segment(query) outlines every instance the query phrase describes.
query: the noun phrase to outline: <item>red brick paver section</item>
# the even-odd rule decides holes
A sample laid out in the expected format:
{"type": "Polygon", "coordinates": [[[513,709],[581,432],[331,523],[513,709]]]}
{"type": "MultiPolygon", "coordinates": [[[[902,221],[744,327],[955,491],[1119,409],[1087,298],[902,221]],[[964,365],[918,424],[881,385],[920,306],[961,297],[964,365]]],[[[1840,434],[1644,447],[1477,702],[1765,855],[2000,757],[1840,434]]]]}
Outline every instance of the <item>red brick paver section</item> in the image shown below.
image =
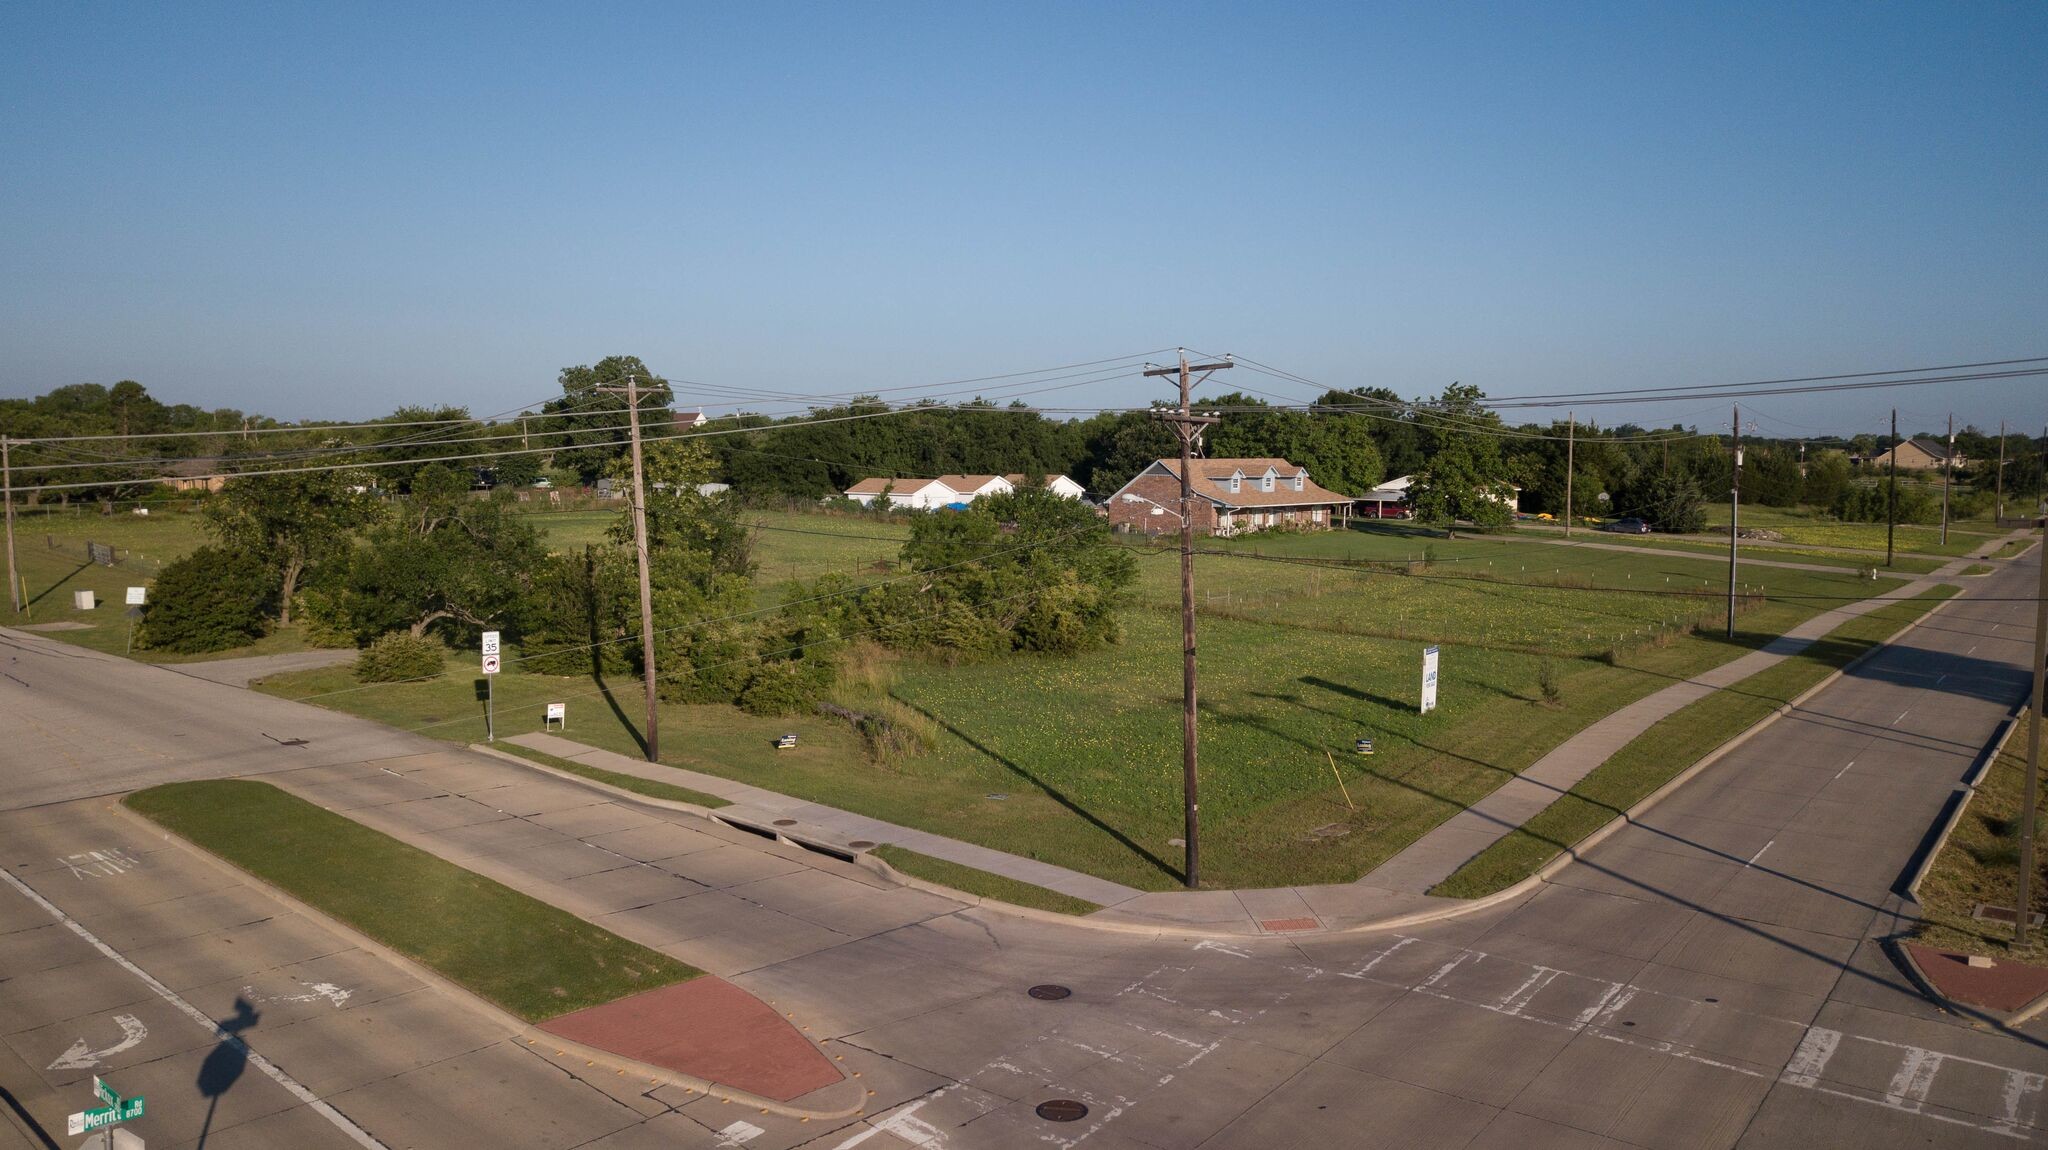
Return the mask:
{"type": "Polygon", "coordinates": [[[1953,1001],[2009,1013],[2021,1010],[2048,992],[2048,969],[2000,959],[1990,968],[1974,968],[1967,965],[1966,956],[1904,942],[1917,966],[1939,994],[1953,1001]]]}
{"type": "Polygon", "coordinates": [[[1261,929],[1269,933],[1282,933],[1320,930],[1322,924],[1318,919],[1310,917],[1297,917],[1291,918],[1267,919],[1258,921],[1261,929]]]}
{"type": "Polygon", "coordinates": [[[841,1073],[813,1042],[760,999],[726,981],[709,975],[543,1022],[542,1030],[606,1051],[783,1102],[841,1081],[841,1073]]]}

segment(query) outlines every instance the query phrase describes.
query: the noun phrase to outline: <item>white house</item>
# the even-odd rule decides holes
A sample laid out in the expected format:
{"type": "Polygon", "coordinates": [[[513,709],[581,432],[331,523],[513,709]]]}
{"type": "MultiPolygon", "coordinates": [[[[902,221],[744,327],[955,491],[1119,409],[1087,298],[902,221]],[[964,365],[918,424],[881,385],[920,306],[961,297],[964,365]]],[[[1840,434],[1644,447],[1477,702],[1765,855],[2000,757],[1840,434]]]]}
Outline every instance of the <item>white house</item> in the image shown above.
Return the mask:
{"type": "Polygon", "coordinates": [[[1085,488],[1064,474],[1053,474],[1042,476],[1035,476],[1022,473],[1011,473],[1004,477],[1013,489],[1031,486],[1042,477],[1044,487],[1053,494],[1072,499],[1081,499],[1085,493],[1085,488]]]}
{"type": "MultiPolygon", "coordinates": [[[[1007,493],[1034,483],[1037,478],[1016,473],[1007,475],[946,475],[933,479],[907,478],[866,478],[844,491],[846,497],[865,506],[872,505],[886,488],[892,506],[931,510],[957,503],[969,503],[982,496],[1007,493]]],[[[1044,486],[1053,493],[1070,499],[1081,499],[1085,489],[1065,475],[1044,476],[1044,486]]]]}
{"type": "Polygon", "coordinates": [[[870,506],[886,493],[890,506],[928,510],[937,509],[956,502],[964,502],[968,498],[937,479],[906,479],[873,478],[860,481],[843,492],[847,497],[864,506],[870,506]]]}
{"type": "MultiPolygon", "coordinates": [[[[1404,502],[1412,496],[1413,475],[1394,478],[1376,486],[1364,499],[1377,500],[1391,500],[1404,502]]],[[[1508,484],[1509,493],[1504,496],[1487,492],[1485,497],[1507,504],[1511,512],[1519,514],[1519,499],[1523,489],[1520,485],[1508,484]]]]}

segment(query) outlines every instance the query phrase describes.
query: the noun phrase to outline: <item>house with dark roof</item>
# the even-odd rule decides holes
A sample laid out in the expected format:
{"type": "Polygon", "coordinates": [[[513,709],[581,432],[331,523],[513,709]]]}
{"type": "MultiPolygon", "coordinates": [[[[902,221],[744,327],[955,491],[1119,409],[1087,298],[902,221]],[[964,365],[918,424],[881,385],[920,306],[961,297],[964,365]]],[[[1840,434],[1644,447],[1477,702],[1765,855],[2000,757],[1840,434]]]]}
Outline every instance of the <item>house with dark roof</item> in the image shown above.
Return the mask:
{"type": "MultiPolygon", "coordinates": [[[[1196,533],[1228,536],[1276,528],[1329,529],[1349,521],[1354,499],[1313,483],[1306,469],[1280,458],[1224,458],[1193,461],[1190,512],[1196,533]]],[[[1152,535],[1179,532],[1180,460],[1159,458],[1108,498],[1107,511],[1113,529],[1152,535]]]]}
{"type": "Polygon", "coordinates": [[[1870,462],[1880,468],[1891,468],[1894,451],[1897,455],[1897,469],[1903,471],[1925,471],[1938,470],[1947,465],[1959,468],[1967,466],[1967,461],[1959,452],[1952,456],[1949,447],[1939,439],[1928,437],[1912,437],[1899,442],[1894,449],[1883,451],[1870,458],[1870,462]]]}

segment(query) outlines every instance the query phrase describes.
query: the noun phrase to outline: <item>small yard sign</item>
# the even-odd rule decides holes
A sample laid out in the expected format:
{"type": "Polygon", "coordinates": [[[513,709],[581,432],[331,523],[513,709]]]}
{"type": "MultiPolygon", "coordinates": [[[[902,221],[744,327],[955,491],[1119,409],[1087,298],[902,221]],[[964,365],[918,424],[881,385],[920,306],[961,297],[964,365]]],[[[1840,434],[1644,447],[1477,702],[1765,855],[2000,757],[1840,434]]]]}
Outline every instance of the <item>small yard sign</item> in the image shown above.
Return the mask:
{"type": "Polygon", "coordinates": [[[1420,713],[1426,714],[1437,706],[1439,671],[1439,647],[1431,646],[1424,649],[1422,667],[1422,680],[1420,704],[1420,713]]]}
{"type": "Polygon", "coordinates": [[[544,722],[544,728],[550,723],[560,722],[564,731],[566,728],[566,704],[561,702],[546,703],[544,722]]]}
{"type": "Polygon", "coordinates": [[[143,606],[146,601],[146,587],[127,587],[126,592],[125,605],[130,606],[143,606]]]}
{"type": "Polygon", "coordinates": [[[794,733],[788,733],[779,737],[776,741],[776,749],[795,749],[798,744],[798,736],[794,733]]]}
{"type": "Polygon", "coordinates": [[[1374,753],[1374,743],[1372,739],[1368,738],[1358,738],[1355,744],[1355,752],[1362,755],[1370,755],[1374,753]]]}

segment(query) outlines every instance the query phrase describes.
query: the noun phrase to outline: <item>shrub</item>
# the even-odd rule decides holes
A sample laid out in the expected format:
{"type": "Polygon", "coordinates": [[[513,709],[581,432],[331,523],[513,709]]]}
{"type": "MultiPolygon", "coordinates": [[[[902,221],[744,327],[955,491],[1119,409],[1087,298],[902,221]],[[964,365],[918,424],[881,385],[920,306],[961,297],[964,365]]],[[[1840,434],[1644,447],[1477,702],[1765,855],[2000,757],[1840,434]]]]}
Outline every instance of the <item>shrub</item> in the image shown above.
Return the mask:
{"type": "Polygon", "coordinates": [[[1555,707],[1561,702],[1562,696],[1561,682],[1552,659],[1544,658],[1538,665],[1538,683],[1543,702],[1547,705],[1555,707]]]}
{"type": "Polygon", "coordinates": [[[142,647],[185,653],[212,652],[242,646],[262,636],[281,581],[275,568],[254,552],[204,546],[165,566],[156,579],[135,638],[142,647]]]}
{"type": "Polygon", "coordinates": [[[294,612],[295,621],[299,624],[307,643],[316,648],[350,648],[357,644],[346,612],[338,596],[324,588],[307,588],[298,594],[294,612]]]}
{"type": "Polygon", "coordinates": [[[415,636],[405,630],[382,635],[360,652],[354,666],[355,678],[363,682],[390,682],[429,677],[440,674],[444,668],[446,649],[440,641],[429,636],[415,636]]]}
{"type": "Polygon", "coordinates": [[[763,715],[782,715],[811,710],[831,685],[834,669],[830,663],[820,660],[771,660],[759,663],[738,698],[739,705],[748,712],[763,715]]]}

